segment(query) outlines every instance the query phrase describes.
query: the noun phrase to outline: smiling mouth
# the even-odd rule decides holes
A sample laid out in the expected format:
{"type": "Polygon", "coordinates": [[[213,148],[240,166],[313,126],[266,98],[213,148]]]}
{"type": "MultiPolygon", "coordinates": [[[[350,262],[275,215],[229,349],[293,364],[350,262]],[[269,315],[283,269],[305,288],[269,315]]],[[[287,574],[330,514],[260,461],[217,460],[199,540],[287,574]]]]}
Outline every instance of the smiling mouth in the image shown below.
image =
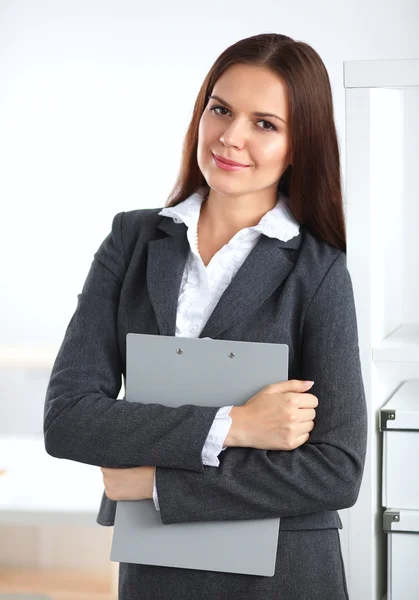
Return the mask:
{"type": "Polygon", "coordinates": [[[220,157],[212,152],[211,153],[212,159],[219,169],[221,169],[224,171],[244,171],[244,170],[249,168],[250,165],[233,164],[226,162],[220,157]]]}
{"type": "Polygon", "coordinates": [[[216,153],[211,152],[212,156],[217,160],[227,165],[235,167],[239,167],[244,168],[250,166],[248,165],[247,165],[239,163],[233,161],[229,161],[229,160],[224,158],[221,156],[214,154],[216,153]]]}

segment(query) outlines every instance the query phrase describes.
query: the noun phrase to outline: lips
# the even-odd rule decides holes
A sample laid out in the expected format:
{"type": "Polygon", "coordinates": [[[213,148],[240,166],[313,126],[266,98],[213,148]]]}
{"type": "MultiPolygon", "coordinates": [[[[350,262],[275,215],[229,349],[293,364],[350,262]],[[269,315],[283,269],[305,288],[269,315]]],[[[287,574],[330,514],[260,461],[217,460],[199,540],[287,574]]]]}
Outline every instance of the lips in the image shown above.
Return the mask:
{"type": "Polygon", "coordinates": [[[245,167],[249,165],[247,165],[240,163],[236,162],[216,154],[212,153],[218,160],[226,164],[234,166],[243,167],[245,167]]]}

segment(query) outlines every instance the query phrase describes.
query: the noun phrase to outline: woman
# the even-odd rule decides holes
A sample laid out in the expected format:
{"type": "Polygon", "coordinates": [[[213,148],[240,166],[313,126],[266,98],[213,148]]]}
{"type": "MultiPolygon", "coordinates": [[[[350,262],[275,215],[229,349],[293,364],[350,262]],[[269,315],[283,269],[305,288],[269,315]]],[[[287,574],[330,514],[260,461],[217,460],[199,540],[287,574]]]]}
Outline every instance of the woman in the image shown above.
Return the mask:
{"type": "Polygon", "coordinates": [[[225,50],[212,66],[200,90],[184,145],[180,174],[171,198],[163,209],[145,209],[119,213],[113,218],[112,229],[97,251],[52,371],[46,397],[44,432],[48,454],[102,467],[105,489],[97,523],[113,526],[116,500],[153,498],[163,523],[281,517],[275,575],[270,577],[120,563],[119,598],[123,600],[176,600],[223,599],[342,600],[348,597],[338,531],[342,526],[337,511],[355,504],[363,475],[367,428],[365,397],[360,365],[356,315],[351,281],[347,266],[339,155],[329,78],[322,60],[309,45],[278,34],[262,34],[241,40],[225,50]],[[216,408],[195,406],[191,397],[180,407],[116,401],[125,371],[125,339],[128,332],[277,343],[289,345],[289,381],[267,386],[242,406],[216,408]],[[234,161],[242,166],[226,166],[226,161],[234,161]]]}

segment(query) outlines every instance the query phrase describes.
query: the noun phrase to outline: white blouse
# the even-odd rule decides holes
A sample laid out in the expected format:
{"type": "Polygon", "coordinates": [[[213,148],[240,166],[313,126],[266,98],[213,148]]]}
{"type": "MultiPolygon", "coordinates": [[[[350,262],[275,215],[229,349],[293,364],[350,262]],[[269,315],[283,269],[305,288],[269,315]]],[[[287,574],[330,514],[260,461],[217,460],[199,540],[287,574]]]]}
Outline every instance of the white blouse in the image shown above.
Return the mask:
{"type": "MultiPolygon", "coordinates": [[[[212,258],[206,268],[198,252],[197,228],[201,206],[209,190],[208,186],[203,186],[176,206],[163,208],[158,214],[173,218],[175,223],[184,223],[187,227],[187,236],[190,248],[183,274],[178,301],[175,336],[186,337],[198,337],[221,296],[242,264],[256,244],[261,234],[286,241],[298,235],[300,227],[289,209],[289,200],[282,192],[278,193],[276,206],[265,214],[256,226],[244,228],[235,234],[212,258]]],[[[209,432],[201,453],[203,464],[218,467],[220,462],[217,457],[225,448],[223,444],[232,422],[229,412],[233,406],[226,406],[219,409],[209,432]]],[[[159,508],[156,485],[156,480],[154,480],[153,500],[157,509],[159,508]]]]}

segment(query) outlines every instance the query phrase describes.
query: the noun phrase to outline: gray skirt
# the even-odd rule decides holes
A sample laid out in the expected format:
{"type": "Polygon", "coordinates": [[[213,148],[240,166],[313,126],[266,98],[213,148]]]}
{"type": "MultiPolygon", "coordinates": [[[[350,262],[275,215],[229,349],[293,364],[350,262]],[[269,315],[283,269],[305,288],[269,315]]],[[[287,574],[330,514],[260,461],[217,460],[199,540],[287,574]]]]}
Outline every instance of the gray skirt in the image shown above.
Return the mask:
{"type": "Polygon", "coordinates": [[[315,529],[317,530],[279,531],[278,547],[275,573],[274,577],[268,577],[156,566],[120,563],[119,570],[119,600],[349,600],[345,571],[342,556],[338,529],[315,529]]]}

